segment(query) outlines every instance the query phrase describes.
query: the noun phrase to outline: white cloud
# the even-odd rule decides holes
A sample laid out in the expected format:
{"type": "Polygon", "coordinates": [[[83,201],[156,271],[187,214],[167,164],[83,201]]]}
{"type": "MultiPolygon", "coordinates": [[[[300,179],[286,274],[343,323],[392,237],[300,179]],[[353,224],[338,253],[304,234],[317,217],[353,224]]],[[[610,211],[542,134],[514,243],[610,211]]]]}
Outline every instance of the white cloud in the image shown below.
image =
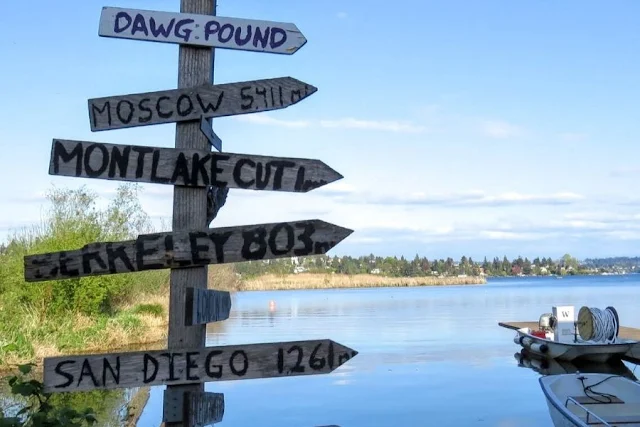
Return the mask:
{"type": "Polygon", "coordinates": [[[568,192],[561,192],[549,194],[533,194],[514,192],[508,192],[492,195],[479,191],[472,191],[457,193],[433,193],[429,194],[422,192],[401,193],[397,192],[389,193],[382,193],[360,192],[352,188],[349,194],[325,194],[329,197],[334,197],[343,203],[354,204],[399,205],[423,205],[447,207],[478,207],[532,205],[561,205],[570,204],[585,200],[584,196],[576,193],[568,192]]]}
{"type": "Polygon", "coordinates": [[[425,127],[412,124],[413,123],[402,121],[384,121],[362,120],[351,118],[344,118],[346,119],[332,120],[320,120],[320,126],[328,128],[359,129],[374,130],[387,131],[405,133],[419,133],[424,131],[425,127]]]}
{"type": "Polygon", "coordinates": [[[486,120],[481,123],[481,131],[486,135],[493,138],[500,139],[505,139],[520,136],[523,134],[523,130],[519,127],[515,125],[509,123],[505,121],[497,120],[486,120]]]}
{"type": "Polygon", "coordinates": [[[305,121],[297,121],[285,120],[277,119],[267,115],[253,114],[248,114],[244,115],[235,116],[236,120],[258,124],[284,127],[291,128],[304,128],[309,126],[311,122],[305,121]]]}
{"type": "Polygon", "coordinates": [[[275,126],[290,128],[306,128],[312,126],[318,126],[326,128],[354,129],[384,131],[402,133],[420,133],[426,130],[425,126],[420,126],[408,121],[382,120],[366,120],[351,118],[347,118],[331,120],[319,120],[314,122],[305,120],[280,120],[264,114],[257,115],[252,114],[233,117],[237,120],[257,124],[275,126]]]}

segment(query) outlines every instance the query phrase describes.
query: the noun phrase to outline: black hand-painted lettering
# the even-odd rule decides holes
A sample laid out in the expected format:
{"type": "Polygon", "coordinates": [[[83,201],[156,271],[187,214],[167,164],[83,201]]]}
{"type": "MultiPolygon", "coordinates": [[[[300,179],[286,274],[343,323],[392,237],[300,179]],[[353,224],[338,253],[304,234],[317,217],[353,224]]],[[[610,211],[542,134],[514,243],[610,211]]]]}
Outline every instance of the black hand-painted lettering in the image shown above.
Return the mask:
{"type": "Polygon", "coordinates": [[[145,256],[150,256],[155,255],[160,251],[157,245],[149,248],[145,248],[145,242],[157,242],[162,236],[158,234],[149,234],[147,235],[139,235],[135,242],[136,250],[136,262],[138,271],[164,268],[165,264],[161,262],[155,263],[145,263],[145,256]]]}
{"type": "Polygon", "coordinates": [[[134,152],[138,153],[137,162],[136,174],[136,178],[142,178],[144,171],[144,158],[146,154],[152,153],[154,149],[152,147],[134,146],[131,148],[134,152]]]}
{"type": "Polygon", "coordinates": [[[284,98],[282,85],[278,87],[279,91],[279,100],[280,106],[283,106],[284,104],[284,98]]]}
{"type": "Polygon", "coordinates": [[[252,34],[252,27],[249,23],[247,26],[247,33],[245,38],[242,38],[242,28],[238,26],[235,30],[234,38],[235,42],[238,46],[243,46],[247,43],[248,43],[251,38],[252,34]]]}
{"type": "Polygon", "coordinates": [[[295,224],[296,228],[303,228],[304,230],[302,234],[298,236],[298,240],[304,244],[303,248],[294,249],[294,254],[297,256],[303,256],[311,254],[313,251],[313,241],[311,238],[315,231],[315,225],[311,222],[301,222],[295,224]]]}
{"type": "Polygon", "coordinates": [[[158,168],[159,164],[160,150],[155,149],[153,153],[152,158],[152,165],[150,179],[152,182],[161,183],[169,183],[171,178],[166,177],[162,177],[158,176],[158,168]]]}
{"type": "Polygon", "coordinates": [[[318,343],[312,352],[309,359],[309,366],[314,370],[320,370],[324,368],[326,361],[324,357],[319,357],[321,358],[316,357],[317,353],[320,348],[322,344],[323,343],[318,343]]]}
{"type": "Polygon", "coordinates": [[[214,20],[210,20],[205,24],[204,31],[205,40],[208,41],[210,37],[210,36],[215,34],[219,31],[220,27],[220,25],[218,21],[214,20]]]}
{"type": "Polygon", "coordinates": [[[245,164],[255,169],[256,164],[251,159],[245,158],[241,158],[243,159],[238,160],[235,165],[233,171],[233,177],[236,184],[241,188],[245,189],[251,187],[255,182],[255,178],[248,181],[242,181],[242,168],[245,164]]]}
{"type": "Polygon", "coordinates": [[[265,189],[269,182],[271,173],[271,167],[270,163],[263,164],[262,162],[258,162],[256,168],[256,189],[261,190],[265,189]]]}
{"type": "Polygon", "coordinates": [[[59,141],[55,139],[53,150],[53,158],[54,174],[59,174],[60,159],[65,163],[70,163],[75,157],[76,161],[75,176],[78,177],[82,175],[82,167],[83,149],[83,145],[79,143],[75,145],[71,152],[67,152],[63,144],[59,141]]]}
{"type": "Polygon", "coordinates": [[[193,102],[190,97],[186,94],[182,94],[178,97],[177,102],[176,111],[179,116],[183,117],[187,116],[193,111],[194,107],[193,102]],[[189,102],[184,103],[182,102],[186,100],[189,102]],[[182,104],[187,104],[185,105],[182,104]]]}
{"type": "Polygon", "coordinates": [[[273,190],[280,190],[282,187],[282,181],[285,168],[292,168],[296,166],[295,162],[289,161],[274,161],[266,163],[270,165],[275,168],[274,176],[273,181],[273,190]]]}
{"type": "Polygon", "coordinates": [[[305,178],[305,168],[304,166],[300,166],[298,170],[296,180],[295,187],[294,187],[296,192],[302,192],[304,188],[305,178]]]}
{"type": "Polygon", "coordinates": [[[266,88],[264,88],[256,87],[255,89],[256,95],[262,96],[264,101],[264,107],[268,109],[269,105],[267,101],[267,93],[266,88]]]}
{"type": "Polygon", "coordinates": [[[211,159],[211,155],[208,154],[200,158],[200,154],[196,152],[192,157],[192,174],[191,181],[195,186],[198,182],[198,176],[200,176],[204,185],[210,185],[211,179],[210,181],[209,175],[205,166],[211,159]]]}
{"type": "Polygon", "coordinates": [[[150,98],[144,98],[140,100],[138,104],[138,108],[142,111],[148,113],[148,115],[144,116],[139,116],[138,118],[138,122],[141,123],[145,123],[149,122],[152,118],[153,117],[153,113],[151,109],[145,104],[151,101],[150,98]]]}
{"type": "Polygon", "coordinates": [[[111,364],[105,356],[103,359],[102,382],[102,385],[105,386],[107,381],[107,368],[111,372],[111,376],[114,382],[117,386],[119,384],[120,376],[120,356],[116,356],[116,362],[115,371],[111,364]]]}
{"type": "Polygon", "coordinates": [[[266,48],[269,38],[270,27],[266,27],[264,34],[262,34],[262,29],[258,26],[256,26],[252,45],[257,48],[258,44],[259,43],[260,43],[262,48],[266,48]]]}
{"type": "Polygon", "coordinates": [[[289,252],[293,247],[295,243],[294,238],[294,230],[289,223],[281,223],[274,226],[271,230],[269,234],[269,239],[268,241],[269,247],[272,253],[277,256],[283,255],[289,252]],[[279,234],[281,230],[285,230],[287,242],[284,249],[279,249],[277,246],[277,239],[279,234]]]}
{"type": "Polygon", "coordinates": [[[107,115],[107,122],[108,126],[112,126],[112,118],[110,106],[110,101],[106,101],[101,109],[92,102],[91,107],[92,118],[94,128],[97,127],[97,123],[98,119],[97,113],[102,114],[106,111],[107,115]]]}
{"type": "Polygon", "coordinates": [[[90,364],[88,360],[84,359],[81,370],[81,372],[78,378],[77,386],[81,386],[80,385],[84,376],[89,376],[95,388],[99,385],[98,384],[97,380],[94,375],[90,364]]]}
{"type": "Polygon", "coordinates": [[[270,87],[271,103],[272,106],[275,106],[275,99],[273,87],[270,87]]]}
{"type": "Polygon", "coordinates": [[[237,376],[243,376],[247,373],[249,365],[248,358],[246,354],[243,350],[237,350],[232,353],[229,362],[230,369],[233,374],[237,376]],[[241,369],[237,369],[235,366],[235,362],[236,356],[242,356],[242,364],[243,364],[241,369]]]}
{"type": "Polygon", "coordinates": [[[169,372],[169,377],[165,379],[168,381],[174,381],[180,379],[180,378],[175,376],[175,367],[174,360],[176,356],[181,356],[182,354],[183,353],[174,352],[176,353],[172,352],[171,353],[165,352],[167,353],[161,353],[160,356],[166,357],[168,360],[169,372]]]}
{"type": "Polygon", "coordinates": [[[86,150],[84,156],[84,165],[86,176],[94,178],[103,174],[107,169],[109,165],[109,153],[105,146],[102,144],[95,143],[97,144],[91,144],[86,150]],[[90,162],[91,158],[91,154],[98,148],[101,153],[101,161],[100,165],[97,169],[93,169],[90,162]]]}
{"type": "MultiPolygon", "coordinates": [[[[219,91],[221,92],[217,95],[217,99],[215,105],[207,101],[207,104],[205,105],[201,95],[198,93],[196,94],[196,98],[203,113],[206,114],[210,111],[216,112],[219,108],[224,98],[225,91],[219,91]]],[[[215,92],[207,94],[210,95],[206,98],[214,97],[215,92]]]]}
{"type": "Polygon", "coordinates": [[[180,175],[182,178],[184,183],[183,185],[191,185],[191,177],[190,177],[188,165],[186,157],[183,152],[180,152],[177,157],[175,167],[171,181],[175,183],[180,175]]]}
{"type": "Polygon", "coordinates": [[[208,244],[209,240],[207,233],[199,231],[188,233],[189,237],[192,260],[193,265],[205,265],[209,264],[211,260],[208,254],[210,248],[208,244]],[[198,239],[206,239],[205,242],[207,244],[198,244],[198,239]],[[201,257],[200,251],[204,252],[204,256],[201,257]]]}
{"type": "Polygon", "coordinates": [[[134,36],[136,32],[141,32],[145,34],[145,36],[148,36],[148,31],[146,25],[145,17],[141,14],[137,13],[135,17],[133,23],[131,33],[134,36]]]}
{"type": "Polygon", "coordinates": [[[166,96],[162,96],[157,99],[156,104],[156,111],[159,117],[164,118],[170,118],[173,114],[173,110],[168,110],[170,111],[166,112],[161,111],[161,102],[164,100],[170,100],[170,97],[166,96]]]}
{"type": "Polygon", "coordinates": [[[218,166],[218,162],[226,161],[230,159],[230,156],[222,154],[212,153],[211,172],[211,185],[218,186],[222,186],[222,187],[227,185],[227,181],[219,181],[217,176],[225,171],[218,166]]]}
{"type": "Polygon", "coordinates": [[[301,99],[301,91],[298,89],[292,89],[291,92],[290,102],[293,104],[301,99]],[[297,94],[297,98],[296,100],[296,96],[297,94]]]}
{"type": "Polygon", "coordinates": [[[271,30],[270,38],[270,42],[269,43],[271,48],[274,49],[282,45],[286,42],[287,38],[287,34],[286,31],[281,28],[276,27],[272,27],[271,30]],[[276,38],[277,34],[278,36],[279,34],[280,38],[278,41],[276,38]]]}
{"type": "Polygon", "coordinates": [[[150,17],[149,28],[154,37],[158,37],[160,34],[166,38],[170,35],[173,26],[175,22],[175,18],[173,18],[169,21],[166,30],[162,24],[157,25],[155,19],[152,17],[150,17]]]}
{"type": "Polygon", "coordinates": [[[328,367],[332,370],[334,366],[334,348],[332,340],[331,342],[330,340],[329,345],[327,360],[328,367]]]}
{"type": "Polygon", "coordinates": [[[145,353],[143,357],[143,383],[149,383],[155,380],[157,374],[158,368],[158,361],[152,356],[146,353],[145,353]],[[149,368],[148,364],[149,362],[153,363],[154,367],[153,373],[150,377],[148,376],[149,368]]]}
{"type": "Polygon", "coordinates": [[[66,381],[55,385],[54,388],[64,388],[72,384],[74,379],[73,375],[69,373],[62,371],[61,369],[63,365],[68,365],[68,364],[72,365],[76,363],[74,360],[66,360],[57,363],[54,370],[55,373],[62,376],[66,378],[66,381]]]}
{"type": "Polygon", "coordinates": [[[106,244],[107,259],[109,271],[112,275],[113,274],[118,272],[115,262],[119,259],[129,272],[137,271],[133,264],[131,260],[126,252],[124,245],[120,245],[114,248],[112,241],[106,244]]]}
{"type": "Polygon", "coordinates": [[[130,123],[133,117],[134,113],[134,105],[130,101],[126,100],[122,100],[117,103],[116,108],[116,114],[121,123],[126,124],[130,123]],[[125,103],[128,108],[128,113],[124,113],[127,114],[123,116],[124,110],[123,106],[125,103]]]}
{"type": "MultiPolygon", "coordinates": [[[[254,97],[250,94],[244,92],[246,92],[250,91],[252,87],[250,86],[244,86],[240,89],[241,99],[243,101],[247,101],[247,104],[241,104],[241,109],[244,110],[252,109],[254,100],[254,97]]],[[[258,31],[258,28],[256,28],[256,31],[258,31]]]]}
{"type": "Polygon", "coordinates": [[[256,260],[263,259],[266,253],[267,247],[266,237],[267,233],[266,229],[263,227],[258,227],[258,228],[245,231],[242,232],[243,241],[243,245],[241,249],[241,255],[244,260],[256,260]],[[254,244],[258,245],[257,249],[252,250],[252,245],[254,244]]]}
{"type": "Polygon", "coordinates": [[[213,350],[208,353],[205,360],[205,372],[208,377],[218,379],[222,377],[222,365],[211,365],[213,357],[217,356],[222,354],[223,352],[219,350],[213,350]]]}
{"type": "Polygon", "coordinates": [[[188,28],[189,24],[191,24],[195,21],[192,19],[182,19],[176,22],[174,34],[178,37],[182,38],[185,42],[188,42],[191,34],[192,30],[188,28]],[[188,27],[181,32],[182,31],[180,31],[184,25],[188,27]]]}
{"type": "Polygon", "coordinates": [[[187,352],[186,355],[186,379],[190,381],[196,381],[200,378],[196,375],[191,375],[191,369],[197,369],[198,367],[196,360],[191,360],[192,356],[196,356],[200,354],[199,352],[187,352]]]}
{"type": "Polygon", "coordinates": [[[293,351],[297,351],[297,359],[295,364],[290,370],[290,372],[295,372],[300,373],[305,371],[305,367],[302,365],[303,355],[303,350],[300,346],[294,345],[286,352],[290,355],[293,351]]]}
{"type": "Polygon", "coordinates": [[[216,232],[209,233],[210,240],[214,243],[216,255],[216,259],[217,263],[224,263],[224,246],[230,237],[233,232],[232,231],[228,231],[223,233],[214,233],[216,232]]]}
{"type": "Polygon", "coordinates": [[[314,245],[314,254],[324,254],[334,246],[335,246],[335,242],[319,241],[321,242],[315,242],[314,245]]]}
{"type": "Polygon", "coordinates": [[[350,360],[351,356],[347,353],[342,353],[341,355],[340,353],[338,360],[338,364],[341,365],[345,363],[350,360]]]}
{"type": "Polygon", "coordinates": [[[120,178],[125,178],[127,173],[131,146],[125,146],[121,152],[119,147],[115,146],[112,149],[110,157],[110,162],[108,176],[110,178],[114,178],[116,173],[116,166],[119,170],[119,174],[120,178]]]}
{"type": "Polygon", "coordinates": [[[278,373],[282,374],[284,371],[284,352],[282,348],[278,348],[277,359],[277,367],[278,373]]]}
{"type": "Polygon", "coordinates": [[[227,23],[223,25],[222,26],[218,34],[218,39],[220,43],[227,43],[233,37],[234,31],[234,26],[231,24],[227,23]],[[225,32],[226,30],[227,34],[225,36],[225,32]]]}
{"type": "Polygon", "coordinates": [[[101,257],[99,250],[83,248],[82,253],[82,267],[84,275],[90,275],[94,270],[92,269],[91,262],[93,260],[98,264],[99,268],[103,270],[107,270],[107,265],[101,257]]]}
{"type": "Polygon", "coordinates": [[[60,274],[65,277],[76,277],[80,274],[78,269],[69,269],[66,263],[72,259],[67,258],[67,251],[61,251],[59,256],[60,274]]]}

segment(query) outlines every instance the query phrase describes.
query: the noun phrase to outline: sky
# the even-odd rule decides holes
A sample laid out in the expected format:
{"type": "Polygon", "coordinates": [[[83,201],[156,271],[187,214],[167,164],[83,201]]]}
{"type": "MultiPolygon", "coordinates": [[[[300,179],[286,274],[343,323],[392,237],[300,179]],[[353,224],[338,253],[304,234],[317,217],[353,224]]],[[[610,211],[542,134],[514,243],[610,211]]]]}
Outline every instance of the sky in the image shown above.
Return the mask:
{"type": "MultiPolygon", "coordinates": [[[[521,1],[341,0],[309,1],[219,0],[217,14],[221,16],[295,23],[309,41],[294,55],[216,49],[215,84],[289,76],[318,87],[317,93],[286,109],[214,119],[214,128],[227,152],[320,159],[345,178],[305,194],[232,189],[212,228],[318,218],[355,231],[329,254],[445,257],[561,256],[567,252],[576,257],[637,256],[640,251],[639,143],[640,3],[633,1],[521,1]]],[[[0,115],[2,194],[0,237],[40,221],[49,206],[44,193],[53,186],[71,188],[85,185],[107,202],[121,182],[53,176],[47,174],[52,138],[164,147],[174,147],[175,123],[91,133],[87,109],[88,98],[173,89],[177,86],[178,45],[98,37],[100,8],[108,6],[179,12],[179,0],[121,1],[71,0],[54,4],[39,0],[40,5],[21,1],[8,2],[0,16],[2,67],[0,115]]],[[[172,212],[172,186],[142,183],[141,203],[159,231],[168,231],[172,212]]]]}

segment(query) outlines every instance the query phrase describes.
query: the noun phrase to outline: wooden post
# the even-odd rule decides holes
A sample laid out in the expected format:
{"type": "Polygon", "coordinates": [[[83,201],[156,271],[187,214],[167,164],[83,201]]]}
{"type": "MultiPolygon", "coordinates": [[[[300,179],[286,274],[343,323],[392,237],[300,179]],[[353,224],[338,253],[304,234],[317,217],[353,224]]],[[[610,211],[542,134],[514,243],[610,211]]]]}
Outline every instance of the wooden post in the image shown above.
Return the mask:
{"type": "MultiPolygon", "coordinates": [[[[171,269],[168,336],[168,349],[193,348],[204,347],[206,343],[206,324],[185,325],[187,288],[207,289],[208,266],[181,269],[171,269]]],[[[172,230],[175,231],[206,228],[207,188],[189,188],[181,186],[174,186],[172,230]]],[[[179,45],[178,88],[191,87],[207,83],[213,83],[214,71],[214,48],[204,48],[179,45]]],[[[199,120],[176,124],[175,148],[210,149],[206,136],[202,133],[199,120]]],[[[181,0],[180,13],[210,14],[216,15],[216,0],[181,0]]],[[[204,391],[204,383],[195,385],[167,386],[167,390],[179,393],[204,391]]],[[[185,426],[185,419],[180,422],[170,423],[171,426],[185,426]]]]}

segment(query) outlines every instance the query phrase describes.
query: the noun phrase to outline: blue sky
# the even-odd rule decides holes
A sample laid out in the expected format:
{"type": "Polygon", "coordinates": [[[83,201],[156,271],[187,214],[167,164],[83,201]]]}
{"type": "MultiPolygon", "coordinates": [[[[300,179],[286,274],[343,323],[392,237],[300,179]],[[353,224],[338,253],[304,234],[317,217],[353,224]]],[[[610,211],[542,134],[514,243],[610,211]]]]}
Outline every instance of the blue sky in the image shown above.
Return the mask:
{"type": "MultiPolygon", "coordinates": [[[[318,93],[285,110],[216,119],[213,127],[223,141],[223,149],[230,152],[321,159],[346,178],[306,194],[232,190],[213,227],[318,218],[356,230],[331,252],[337,254],[423,255],[428,257],[559,256],[567,252],[577,257],[638,255],[640,239],[640,197],[636,191],[640,170],[638,103],[640,67],[640,3],[622,0],[612,3],[589,1],[380,1],[219,0],[217,15],[295,23],[309,41],[293,56],[217,49],[215,83],[292,76],[318,87],[318,93]]],[[[119,182],[48,176],[51,138],[169,147],[174,146],[175,124],[169,124],[91,133],[87,111],[88,98],[176,88],[178,45],[97,37],[98,23],[102,6],[178,11],[180,1],[115,1],[76,0],[38,7],[26,2],[8,2],[0,19],[4,35],[0,43],[3,72],[0,135],[6,152],[0,159],[4,181],[0,228],[3,238],[11,230],[37,222],[48,205],[42,194],[53,185],[71,187],[86,185],[108,200],[119,182]]],[[[143,205],[159,227],[171,217],[172,187],[144,183],[143,205]]]]}

